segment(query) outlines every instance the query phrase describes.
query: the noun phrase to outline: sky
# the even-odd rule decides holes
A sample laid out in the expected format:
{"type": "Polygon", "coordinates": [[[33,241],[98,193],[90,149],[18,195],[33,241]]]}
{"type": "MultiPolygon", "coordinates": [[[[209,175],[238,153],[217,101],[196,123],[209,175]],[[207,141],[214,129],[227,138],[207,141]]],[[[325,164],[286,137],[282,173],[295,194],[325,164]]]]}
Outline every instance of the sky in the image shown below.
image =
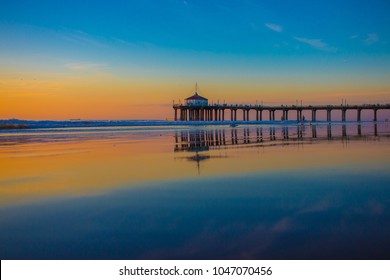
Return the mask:
{"type": "Polygon", "coordinates": [[[344,98],[350,104],[377,103],[390,103],[390,2],[386,0],[358,1],[337,0],[319,1],[244,0],[230,1],[213,0],[205,1],[178,0],[110,1],[79,1],[1,0],[0,5],[0,119],[18,118],[23,119],[164,119],[173,117],[172,103],[182,102],[193,93],[195,82],[198,82],[200,94],[208,98],[210,102],[252,104],[262,102],[266,105],[294,104],[299,100],[306,104],[340,104],[344,98]]]}

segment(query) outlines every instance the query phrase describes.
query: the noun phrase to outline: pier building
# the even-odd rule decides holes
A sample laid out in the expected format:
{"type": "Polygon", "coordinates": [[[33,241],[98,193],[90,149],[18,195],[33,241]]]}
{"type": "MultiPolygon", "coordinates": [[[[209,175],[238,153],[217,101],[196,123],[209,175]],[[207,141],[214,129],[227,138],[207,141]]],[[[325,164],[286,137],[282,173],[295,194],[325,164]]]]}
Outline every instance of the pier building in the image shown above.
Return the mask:
{"type": "Polygon", "coordinates": [[[205,98],[199,95],[198,96],[197,90],[193,95],[185,99],[186,105],[191,106],[208,106],[208,99],[205,98]]]}

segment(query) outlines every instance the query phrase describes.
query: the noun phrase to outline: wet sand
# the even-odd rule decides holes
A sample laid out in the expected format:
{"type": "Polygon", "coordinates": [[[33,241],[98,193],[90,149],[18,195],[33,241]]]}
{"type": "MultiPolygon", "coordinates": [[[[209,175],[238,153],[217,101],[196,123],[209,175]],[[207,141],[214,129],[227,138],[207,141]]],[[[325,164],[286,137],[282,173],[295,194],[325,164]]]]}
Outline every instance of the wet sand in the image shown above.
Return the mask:
{"type": "Polygon", "coordinates": [[[0,181],[0,254],[1,259],[292,259],[389,259],[390,211],[388,207],[390,200],[390,126],[386,122],[342,125],[239,126],[234,128],[225,126],[175,127],[137,129],[88,129],[36,130],[28,132],[1,133],[0,152],[2,171],[0,181]]]}

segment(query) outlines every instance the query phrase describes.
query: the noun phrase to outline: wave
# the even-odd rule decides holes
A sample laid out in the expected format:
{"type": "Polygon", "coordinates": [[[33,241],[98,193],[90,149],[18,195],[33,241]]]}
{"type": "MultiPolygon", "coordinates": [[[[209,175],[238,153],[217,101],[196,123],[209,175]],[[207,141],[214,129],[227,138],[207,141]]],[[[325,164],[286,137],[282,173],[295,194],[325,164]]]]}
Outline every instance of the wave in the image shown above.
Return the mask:
{"type": "MultiPolygon", "coordinates": [[[[238,125],[297,125],[297,121],[219,121],[183,121],[161,120],[66,120],[62,121],[54,120],[28,120],[11,119],[7,120],[0,120],[0,129],[3,131],[10,131],[41,130],[75,130],[79,129],[88,130],[100,130],[123,129],[151,129],[155,127],[160,129],[164,127],[214,126],[213,125],[223,126],[238,125]]],[[[318,121],[315,123],[328,123],[324,121],[318,121]]],[[[310,123],[310,121],[305,121],[306,125],[310,123]]],[[[340,122],[332,122],[332,124],[337,123],[342,123],[340,122]]]]}

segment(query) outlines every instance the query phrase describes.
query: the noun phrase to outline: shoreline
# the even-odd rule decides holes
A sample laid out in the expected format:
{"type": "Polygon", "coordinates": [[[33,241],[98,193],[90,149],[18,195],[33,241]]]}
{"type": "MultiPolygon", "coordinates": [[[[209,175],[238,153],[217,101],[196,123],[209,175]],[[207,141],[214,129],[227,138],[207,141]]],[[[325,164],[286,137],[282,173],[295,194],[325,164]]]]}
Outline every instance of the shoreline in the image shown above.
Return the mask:
{"type": "Polygon", "coordinates": [[[155,127],[170,126],[175,127],[186,126],[190,127],[205,126],[228,126],[235,127],[239,126],[263,125],[284,126],[307,125],[320,125],[347,124],[388,123],[388,120],[374,121],[330,121],[300,121],[293,120],[287,121],[242,121],[244,120],[236,121],[177,121],[155,120],[76,120],[57,121],[51,120],[22,120],[15,119],[11,120],[0,120],[0,131],[28,130],[33,129],[68,128],[93,128],[116,127],[155,127]]]}

